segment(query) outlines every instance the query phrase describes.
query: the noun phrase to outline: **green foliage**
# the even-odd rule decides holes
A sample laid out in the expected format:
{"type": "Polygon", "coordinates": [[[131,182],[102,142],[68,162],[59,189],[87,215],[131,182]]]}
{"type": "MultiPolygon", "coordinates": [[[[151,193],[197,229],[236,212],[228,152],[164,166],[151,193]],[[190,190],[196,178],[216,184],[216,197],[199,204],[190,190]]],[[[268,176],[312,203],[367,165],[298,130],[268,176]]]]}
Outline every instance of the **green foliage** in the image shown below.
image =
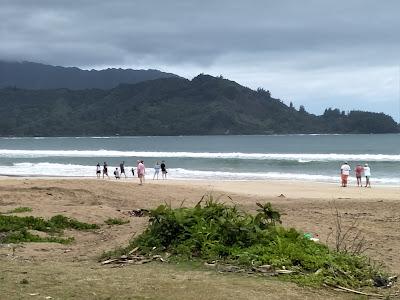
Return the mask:
{"type": "Polygon", "coordinates": [[[5,243],[12,243],[35,242],[52,242],[56,243],[67,244],[71,243],[74,239],[73,237],[64,238],[53,236],[41,237],[38,235],[33,234],[29,232],[25,229],[20,229],[22,230],[12,232],[6,236],[5,240],[0,240],[0,242],[5,243]]]}
{"type": "Polygon", "coordinates": [[[322,117],[310,114],[302,106],[300,110],[288,106],[278,99],[272,98],[269,92],[261,89],[254,91],[227,79],[200,74],[191,81],[181,78],[166,78],[146,81],[135,84],[122,84],[110,90],[87,89],[75,91],[66,89],[44,90],[26,90],[15,88],[0,88],[0,136],[12,135],[21,136],[74,136],[97,135],[174,135],[215,134],[262,134],[285,133],[380,133],[399,132],[399,127],[391,117],[383,114],[355,111],[346,114],[336,110],[328,109],[322,117]]]}
{"type": "Polygon", "coordinates": [[[14,209],[7,212],[8,213],[16,213],[31,212],[32,210],[32,208],[28,207],[18,207],[14,209]]]}
{"type": "Polygon", "coordinates": [[[110,218],[104,221],[104,223],[108,225],[122,225],[126,224],[130,222],[129,220],[125,220],[118,218],[110,218]]]}
{"type": "Polygon", "coordinates": [[[0,243],[9,243],[32,242],[46,242],[69,243],[74,239],[72,238],[65,238],[67,239],[52,236],[42,237],[31,233],[27,230],[34,230],[52,234],[61,234],[63,229],[87,230],[100,228],[95,224],[90,224],[77,221],[77,220],[60,215],[53,216],[51,219],[47,220],[38,217],[28,216],[24,217],[0,215],[0,243]]]}
{"type": "Polygon", "coordinates": [[[285,268],[297,272],[289,279],[308,285],[320,285],[324,283],[337,284],[344,286],[355,287],[370,285],[374,276],[381,275],[380,271],[370,265],[366,257],[351,255],[334,251],[322,244],[311,241],[301,233],[292,228],[287,229],[280,226],[280,214],[272,208],[270,202],[263,205],[257,203],[258,208],[255,216],[240,211],[234,206],[230,206],[214,201],[211,196],[205,203],[201,201],[193,208],[182,208],[173,209],[167,205],[162,205],[151,211],[149,227],[142,234],[132,241],[128,247],[111,254],[126,254],[135,247],[139,247],[142,254],[153,254],[159,252],[167,252],[179,259],[198,259],[208,261],[217,261],[249,268],[268,264],[275,268],[285,268]]]}

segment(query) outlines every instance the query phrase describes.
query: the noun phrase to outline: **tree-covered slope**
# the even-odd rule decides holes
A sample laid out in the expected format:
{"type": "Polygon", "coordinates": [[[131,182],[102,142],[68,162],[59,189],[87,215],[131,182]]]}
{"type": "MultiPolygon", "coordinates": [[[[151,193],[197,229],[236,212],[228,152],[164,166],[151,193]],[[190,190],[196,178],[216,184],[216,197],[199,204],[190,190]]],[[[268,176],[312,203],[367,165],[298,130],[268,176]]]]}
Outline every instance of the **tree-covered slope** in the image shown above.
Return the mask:
{"type": "Polygon", "coordinates": [[[0,135],[33,136],[130,135],[180,135],[203,134],[264,134],[287,133],[377,133],[398,132],[398,126],[391,117],[383,114],[355,111],[346,114],[337,110],[327,109],[322,117],[309,114],[303,109],[298,110],[287,106],[279,100],[271,97],[268,91],[260,90],[254,91],[229,80],[204,75],[200,75],[190,81],[180,78],[170,78],[147,81],[134,84],[123,84],[109,90],[91,89],[75,91],[66,89],[46,90],[24,90],[16,88],[8,88],[0,89],[0,135]]]}
{"type": "Polygon", "coordinates": [[[14,86],[18,88],[33,89],[44,89],[67,88],[77,90],[90,88],[109,89],[115,87],[119,84],[124,83],[137,83],[143,81],[163,78],[178,77],[177,75],[156,70],[109,69],[101,70],[84,70],[73,67],[68,67],[54,66],[30,62],[10,62],[0,61],[0,88],[14,86]]]}

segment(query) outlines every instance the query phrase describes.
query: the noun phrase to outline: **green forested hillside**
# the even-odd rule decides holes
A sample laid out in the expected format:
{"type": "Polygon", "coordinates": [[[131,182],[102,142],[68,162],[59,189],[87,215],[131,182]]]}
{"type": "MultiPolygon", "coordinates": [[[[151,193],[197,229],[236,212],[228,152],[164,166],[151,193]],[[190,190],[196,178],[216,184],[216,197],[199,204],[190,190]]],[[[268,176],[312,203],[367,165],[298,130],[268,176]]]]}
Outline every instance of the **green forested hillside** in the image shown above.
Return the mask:
{"type": "Polygon", "coordinates": [[[228,80],[200,74],[191,81],[181,78],[169,78],[147,81],[134,84],[123,84],[109,90],[91,89],[73,91],[66,89],[44,90],[26,90],[15,88],[0,89],[0,136],[73,136],[96,135],[161,135],[248,134],[307,133],[380,133],[399,132],[399,127],[390,116],[379,113],[353,111],[347,114],[336,109],[327,109],[321,117],[307,113],[303,108],[297,110],[284,104],[279,100],[271,97],[269,92],[261,89],[255,91],[228,80]]]}

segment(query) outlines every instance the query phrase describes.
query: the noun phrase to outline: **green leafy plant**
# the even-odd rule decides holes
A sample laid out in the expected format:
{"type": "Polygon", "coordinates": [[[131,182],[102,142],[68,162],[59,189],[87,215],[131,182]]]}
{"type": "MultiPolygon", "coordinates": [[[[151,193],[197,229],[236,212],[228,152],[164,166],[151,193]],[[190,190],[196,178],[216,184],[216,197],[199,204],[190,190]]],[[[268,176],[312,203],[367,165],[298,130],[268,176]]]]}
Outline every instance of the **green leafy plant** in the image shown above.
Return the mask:
{"type": "Polygon", "coordinates": [[[132,241],[127,248],[119,249],[115,252],[105,253],[102,257],[110,257],[114,255],[128,254],[132,249],[138,247],[143,255],[167,252],[172,254],[172,260],[191,260],[218,261],[223,264],[231,264],[250,269],[259,266],[268,264],[275,269],[284,269],[293,271],[293,275],[289,275],[290,280],[310,285],[319,285],[326,283],[351,287],[358,287],[371,285],[375,276],[388,276],[370,264],[368,258],[332,250],[325,245],[306,239],[304,234],[292,228],[288,229],[281,226],[280,216],[279,212],[273,209],[270,203],[262,204],[257,204],[258,208],[256,216],[238,210],[236,206],[231,206],[220,203],[209,196],[207,200],[202,199],[194,208],[186,208],[182,207],[174,209],[167,205],[161,205],[150,212],[149,226],[143,233],[132,241]]]}
{"type": "Polygon", "coordinates": [[[14,209],[7,212],[8,213],[16,213],[31,212],[32,210],[32,208],[28,207],[18,207],[14,209]]]}
{"type": "Polygon", "coordinates": [[[0,243],[9,243],[32,242],[46,242],[69,243],[74,240],[71,238],[63,238],[54,236],[54,234],[60,235],[64,229],[87,230],[96,229],[100,227],[96,224],[91,224],[80,222],[74,219],[59,215],[54,216],[48,220],[38,217],[28,216],[24,217],[14,216],[0,215],[0,243]],[[34,230],[50,234],[50,236],[44,237],[29,232],[29,230],[34,230]]]}
{"type": "Polygon", "coordinates": [[[129,220],[125,220],[118,218],[110,218],[104,221],[104,223],[108,225],[122,225],[126,224],[130,222],[129,220]]]}

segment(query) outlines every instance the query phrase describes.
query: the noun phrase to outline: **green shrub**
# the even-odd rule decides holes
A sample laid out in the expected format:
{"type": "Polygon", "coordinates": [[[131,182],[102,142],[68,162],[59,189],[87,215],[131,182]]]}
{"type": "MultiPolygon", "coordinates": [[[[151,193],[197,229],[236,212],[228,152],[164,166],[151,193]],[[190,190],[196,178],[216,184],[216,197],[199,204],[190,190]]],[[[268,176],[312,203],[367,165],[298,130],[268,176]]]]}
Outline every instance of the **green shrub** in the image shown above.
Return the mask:
{"type": "Polygon", "coordinates": [[[61,238],[53,236],[43,237],[30,233],[28,230],[34,230],[52,234],[56,233],[61,234],[64,229],[87,230],[100,228],[95,224],[90,224],[77,221],[77,220],[60,215],[56,215],[48,220],[38,217],[28,216],[24,217],[0,215],[0,234],[0,243],[9,243],[32,242],[46,242],[69,243],[74,239],[72,238],[61,238]]]}
{"type": "Polygon", "coordinates": [[[130,222],[129,220],[125,220],[118,218],[110,218],[104,221],[104,223],[108,225],[122,225],[126,224],[130,222]]]}
{"type": "Polygon", "coordinates": [[[7,212],[8,213],[16,213],[31,212],[32,210],[32,208],[28,207],[18,207],[14,209],[7,212]]]}
{"type": "Polygon", "coordinates": [[[255,216],[238,210],[235,206],[230,206],[214,201],[211,196],[204,204],[200,201],[194,208],[182,208],[173,209],[167,205],[162,205],[151,211],[150,216],[149,226],[142,234],[133,240],[127,248],[118,251],[119,254],[126,254],[135,247],[139,247],[142,254],[153,254],[159,252],[169,252],[176,258],[191,259],[199,259],[207,261],[214,260],[247,268],[268,264],[275,268],[284,268],[296,271],[296,275],[289,277],[297,282],[318,285],[325,283],[338,284],[351,287],[357,287],[371,285],[373,276],[385,276],[380,271],[371,266],[367,258],[334,251],[330,249],[325,245],[309,240],[300,232],[292,228],[287,229],[280,226],[280,214],[272,208],[270,203],[263,205],[257,203],[258,208],[255,216]]]}

